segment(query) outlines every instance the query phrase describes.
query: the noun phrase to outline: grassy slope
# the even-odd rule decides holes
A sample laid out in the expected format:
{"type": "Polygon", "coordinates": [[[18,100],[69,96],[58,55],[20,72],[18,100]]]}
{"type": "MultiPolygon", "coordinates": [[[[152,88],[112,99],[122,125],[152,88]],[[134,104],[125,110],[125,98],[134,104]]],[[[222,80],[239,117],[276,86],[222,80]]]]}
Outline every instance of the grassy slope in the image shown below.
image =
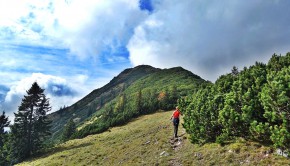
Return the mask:
{"type": "MultiPolygon", "coordinates": [[[[164,92],[171,93],[174,86],[176,87],[176,93],[181,96],[186,96],[195,92],[201,83],[206,82],[198,76],[189,71],[186,70],[180,67],[175,67],[173,68],[160,70],[143,77],[137,80],[128,86],[123,92],[126,96],[127,101],[126,102],[127,108],[130,107],[130,108],[126,110],[134,110],[134,106],[136,101],[136,97],[139,91],[142,90],[143,99],[142,103],[149,101],[146,97],[148,97],[148,92],[154,93],[158,94],[163,91],[164,92]]],[[[78,124],[78,129],[81,129],[88,125],[92,124],[96,119],[106,111],[104,106],[93,115],[81,123],[78,124]]],[[[119,96],[111,100],[113,107],[120,100],[119,96]]],[[[103,105],[110,105],[108,102],[103,105]]],[[[156,100],[158,98],[155,96],[156,100]]]]}
{"type": "Polygon", "coordinates": [[[180,139],[175,142],[171,140],[172,134],[172,126],[169,120],[171,112],[159,112],[153,114],[140,117],[123,126],[113,128],[109,131],[99,134],[89,136],[82,139],[72,140],[58,146],[54,148],[49,152],[38,158],[25,162],[19,165],[88,165],[181,165],[179,164],[188,165],[286,165],[290,163],[289,159],[274,155],[269,147],[265,147],[257,143],[245,141],[241,140],[229,145],[221,146],[217,144],[208,144],[200,147],[190,143],[183,129],[179,130],[180,139]]]}
{"type": "Polygon", "coordinates": [[[109,83],[102,87],[94,90],[83,98],[71,106],[61,110],[52,113],[47,116],[52,120],[52,126],[51,130],[53,134],[51,140],[55,141],[61,134],[63,127],[68,121],[70,118],[79,119],[79,122],[76,124],[82,123],[86,121],[88,117],[88,112],[91,111],[96,115],[100,115],[102,106],[114,99],[120,94],[124,86],[124,85],[129,86],[134,82],[148,75],[152,74],[161,70],[147,65],[141,65],[133,68],[129,68],[124,70],[117,76],[112,79],[109,83]],[[103,104],[100,103],[101,99],[103,104]]]}

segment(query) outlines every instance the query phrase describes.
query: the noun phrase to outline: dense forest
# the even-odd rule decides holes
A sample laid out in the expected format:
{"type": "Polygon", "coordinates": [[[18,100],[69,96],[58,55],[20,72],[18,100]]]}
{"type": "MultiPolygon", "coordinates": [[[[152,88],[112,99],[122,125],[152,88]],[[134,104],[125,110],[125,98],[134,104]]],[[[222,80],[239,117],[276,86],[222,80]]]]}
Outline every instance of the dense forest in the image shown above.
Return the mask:
{"type": "Polygon", "coordinates": [[[232,72],[228,74],[220,76],[215,83],[206,83],[195,93],[179,100],[179,105],[184,116],[184,126],[186,130],[190,135],[192,143],[203,144],[210,142],[217,142],[223,144],[240,137],[257,141],[268,145],[272,145],[286,152],[290,152],[290,52],[283,56],[274,54],[267,64],[256,62],[254,66],[246,67],[239,71],[236,67],[233,67],[232,72]]]}

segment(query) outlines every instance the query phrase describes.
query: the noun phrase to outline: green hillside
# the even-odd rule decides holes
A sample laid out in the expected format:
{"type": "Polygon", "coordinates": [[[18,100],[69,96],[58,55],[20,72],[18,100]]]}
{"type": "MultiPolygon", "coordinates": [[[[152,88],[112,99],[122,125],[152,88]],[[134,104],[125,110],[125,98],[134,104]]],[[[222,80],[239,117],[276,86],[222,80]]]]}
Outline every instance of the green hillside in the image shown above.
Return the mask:
{"type": "Polygon", "coordinates": [[[132,118],[145,114],[151,113],[159,109],[167,110],[172,109],[176,106],[178,98],[191,94],[199,88],[197,87],[205,81],[198,76],[180,67],[171,68],[162,70],[145,65],[141,65],[134,68],[124,70],[118,76],[113,78],[108,84],[101,88],[93,91],[81,100],[69,107],[60,110],[50,115],[50,119],[52,119],[52,129],[53,135],[51,139],[55,141],[59,139],[63,130],[63,128],[69,119],[73,119],[77,125],[79,130],[74,136],[74,138],[81,138],[88,135],[102,132],[113,126],[125,124],[127,122],[132,118]]]}
{"type": "Polygon", "coordinates": [[[53,113],[48,116],[52,121],[52,127],[51,129],[53,134],[51,138],[52,140],[59,139],[64,125],[68,122],[69,119],[73,118],[76,123],[78,124],[89,118],[93,114],[99,111],[103,107],[105,103],[110,101],[117,97],[123,89],[126,86],[130,85],[135,81],[149,74],[159,71],[161,69],[154,68],[150,66],[145,65],[141,65],[134,68],[127,69],[122,72],[117,76],[112,79],[109,83],[102,87],[98,89],[94,90],[89,94],[74,104],[68,107],[60,109],[60,110],[53,113]]]}
{"type": "Polygon", "coordinates": [[[165,110],[169,110],[175,108],[178,99],[183,96],[186,96],[193,93],[197,90],[200,85],[205,82],[204,80],[190,72],[180,67],[173,68],[160,70],[156,72],[143,77],[137,80],[128,86],[124,85],[123,89],[116,98],[104,104],[102,108],[95,114],[82,123],[79,124],[79,130],[74,134],[73,138],[82,138],[88,135],[92,134],[96,134],[102,132],[106,130],[110,127],[115,126],[122,125],[126,123],[131,119],[137,117],[141,115],[148,114],[154,112],[159,109],[165,110]]]}
{"type": "Polygon", "coordinates": [[[139,117],[131,121],[126,125],[112,128],[104,133],[88,136],[82,139],[77,139],[66,142],[48,150],[48,151],[40,156],[19,164],[19,166],[26,166],[65,165],[69,166],[76,165],[149,165],[289,165],[289,159],[275,155],[272,148],[264,146],[258,143],[246,141],[240,138],[231,144],[222,146],[216,143],[212,143],[201,146],[191,144],[185,131],[180,127],[178,140],[172,140],[172,134],[173,128],[169,119],[172,112],[169,112],[159,112],[152,114],[139,117]]]}

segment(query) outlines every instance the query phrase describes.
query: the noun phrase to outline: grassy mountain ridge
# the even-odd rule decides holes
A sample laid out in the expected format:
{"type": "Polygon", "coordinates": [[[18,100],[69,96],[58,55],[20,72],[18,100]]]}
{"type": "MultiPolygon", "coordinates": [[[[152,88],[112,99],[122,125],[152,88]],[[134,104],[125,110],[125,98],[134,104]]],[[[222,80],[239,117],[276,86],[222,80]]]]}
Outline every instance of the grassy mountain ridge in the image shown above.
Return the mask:
{"type": "MultiPolygon", "coordinates": [[[[94,122],[102,115],[106,112],[109,112],[108,107],[113,107],[115,113],[113,116],[118,118],[113,122],[109,124],[97,131],[84,131],[82,135],[86,135],[102,131],[111,126],[114,126],[119,123],[121,115],[116,113],[117,108],[121,95],[126,95],[127,100],[124,104],[127,112],[129,109],[132,115],[128,115],[129,118],[140,114],[149,113],[160,108],[162,103],[161,102],[160,95],[167,97],[170,95],[175,95],[174,102],[171,102],[171,105],[167,105],[165,101],[162,104],[169,107],[164,109],[172,108],[178,97],[188,94],[195,90],[204,80],[198,76],[180,67],[178,67],[167,69],[159,69],[146,65],[142,65],[125,70],[115,77],[107,84],[104,87],[94,90],[89,94],[71,106],[60,110],[49,115],[53,122],[52,127],[53,137],[52,135],[52,140],[59,139],[63,127],[70,118],[73,118],[76,123],[80,126],[79,129],[85,127],[85,126],[94,122]],[[144,104],[142,105],[143,113],[139,110],[135,110],[135,105],[134,101],[138,92],[142,93],[142,99],[144,104]],[[175,94],[169,94],[173,89],[175,94]],[[149,100],[153,103],[144,103],[149,100]]],[[[90,126],[90,128],[99,128],[94,124],[96,126],[90,126]]],[[[128,119],[124,119],[123,121],[128,121],[128,119]]],[[[111,115],[109,119],[113,119],[111,115]]],[[[93,129],[85,129],[89,130],[93,129]]]]}
{"type": "Polygon", "coordinates": [[[104,133],[88,136],[82,139],[75,139],[59,145],[51,149],[47,152],[40,156],[19,164],[20,166],[71,165],[182,165],[270,165],[289,165],[289,159],[275,155],[272,148],[253,142],[246,141],[241,139],[226,145],[222,146],[216,143],[212,143],[201,146],[191,144],[188,138],[189,136],[184,133],[184,129],[180,126],[179,133],[180,138],[176,141],[171,139],[173,134],[173,127],[169,119],[172,112],[165,112],[161,111],[156,113],[142,116],[132,120],[126,125],[112,128],[104,133]]]}
{"type": "Polygon", "coordinates": [[[182,96],[186,96],[192,93],[198,89],[199,85],[206,82],[198,76],[180,67],[176,67],[174,68],[160,70],[154,73],[145,76],[137,80],[130,85],[126,86],[119,94],[118,96],[109,102],[106,103],[96,114],[79,125],[79,131],[75,134],[75,138],[81,138],[88,135],[102,132],[113,126],[122,125],[129,121],[132,118],[142,115],[154,112],[159,109],[168,110],[175,108],[178,99],[182,96]]]}
{"type": "Polygon", "coordinates": [[[130,68],[125,70],[115,77],[106,85],[98,89],[94,90],[83,98],[74,104],[66,108],[60,109],[60,110],[48,115],[52,122],[52,139],[56,139],[60,136],[63,127],[70,118],[74,119],[76,123],[80,123],[86,119],[92,114],[99,110],[103,105],[105,103],[115,98],[121,92],[124,87],[129,85],[133,82],[149,74],[159,71],[161,69],[154,68],[150,66],[146,65],[142,65],[134,68],[130,68]]]}
{"type": "MultiPolygon", "coordinates": [[[[169,86],[177,86],[182,89],[182,86],[196,86],[204,81],[202,78],[180,67],[174,67],[176,68],[165,69],[155,73],[153,73],[136,81],[130,88],[134,90],[135,89],[140,88],[138,89],[146,90],[146,88],[153,88],[149,85],[155,86],[153,85],[159,85],[161,86],[153,87],[159,90],[163,90],[169,86]]],[[[191,88],[195,90],[195,87],[191,88]]],[[[128,90],[130,91],[129,87],[128,90]]]]}

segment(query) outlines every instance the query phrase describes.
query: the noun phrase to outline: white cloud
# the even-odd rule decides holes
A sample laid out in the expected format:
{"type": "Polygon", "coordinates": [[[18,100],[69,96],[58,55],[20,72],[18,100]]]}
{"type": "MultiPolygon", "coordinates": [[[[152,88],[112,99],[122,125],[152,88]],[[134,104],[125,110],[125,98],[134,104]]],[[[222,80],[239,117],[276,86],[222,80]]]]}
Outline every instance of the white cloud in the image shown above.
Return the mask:
{"type": "Polygon", "coordinates": [[[17,43],[32,45],[41,45],[59,47],[66,47],[70,49],[71,53],[83,59],[88,57],[99,58],[101,52],[107,47],[117,47],[126,45],[133,32],[134,27],[137,25],[147,17],[147,13],[139,9],[139,0],[69,0],[60,0],[39,1],[35,0],[17,1],[16,0],[8,1],[2,0],[0,6],[0,41],[3,40],[6,42],[17,43]]]}
{"type": "Polygon", "coordinates": [[[6,43],[9,42],[16,44],[22,43],[31,44],[36,44],[47,45],[51,43],[44,42],[46,37],[51,36],[54,34],[51,30],[53,20],[54,20],[49,8],[50,1],[39,1],[35,0],[21,1],[13,0],[9,1],[5,0],[1,0],[0,9],[0,32],[1,36],[0,39],[5,41],[6,43]]]}
{"type": "Polygon", "coordinates": [[[50,75],[46,75],[39,73],[34,73],[29,77],[27,77],[17,82],[12,86],[11,85],[10,89],[6,95],[5,99],[3,103],[3,108],[11,118],[10,119],[14,117],[13,112],[17,112],[18,106],[19,106],[24,95],[27,95],[26,91],[30,89],[33,82],[37,82],[38,83],[40,87],[45,89],[45,93],[48,98],[50,98],[50,103],[53,108],[52,110],[55,111],[64,105],[69,105],[77,101],[80,97],[78,93],[72,89],[76,87],[71,87],[65,79],[58,77],[50,75]],[[63,91],[66,93],[59,95],[55,95],[58,93],[62,93],[59,91],[63,91]],[[57,91],[50,91],[50,89],[55,90],[56,90],[57,87],[57,91]],[[69,94],[68,92],[75,93],[73,94],[69,94]]]}
{"type": "Polygon", "coordinates": [[[240,1],[220,1],[216,0],[212,1],[188,0],[181,1],[175,0],[165,0],[163,1],[152,1],[154,8],[154,12],[144,21],[135,28],[134,33],[127,46],[130,53],[130,60],[133,65],[146,64],[150,64],[162,68],[166,67],[181,66],[188,69],[206,79],[213,81],[220,75],[230,71],[231,67],[235,65],[241,68],[252,64],[256,61],[261,61],[266,62],[274,52],[282,54],[289,50],[290,40],[288,39],[290,26],[289,19],[290,11],[286,9],[290,4],[288,1],[260,1],[260,0],[248,2],[240,1]]]}
{"type": "MultiPolygon", "coordinates": [[[[9,93],[8,91],[7,95],[5,99],[5,102],[11,103],[15,102],[13,101],[16,95],[18,97],[24,97],[22,96],[26,95],[26,91],[30,88],[33,82],[37,82],[39,85],[41,87],[45,89],[52,83],[57,84],[61,84],[66,85],[67,83],[65,82],[67,81],[62,78],[54,76],[41,74],[42,73],[34,73],[29,77],[27,77],[21,80],[11,87],[9,93]]],[[[48,95],[50,95],[49,93],[48,95]]]]}
{"type": "Polygon", "coordinates": [[[20,16],[21,16],[25,15],[28,11],[27,12],[28,7],[25,1],[11,0],[1,0],[0,3],[0,26],[8,26],[15,25],[20,16]],[[14,10],[11,10],[12,9],[14,10]],[[16,11],[18,12],[15,12],[16,11]]]}
{"type": "Polygon", "coordinates": [[[64,28],[65,30],[62,35],[65,42],[70,48],[73,54],[83,58],[88,57],[98,57],[100,53],[108,47],[116,48],[120,46],[126,45],[130,37],[135,26],[139,24],[147,15],[146,13],[139,10],[138,4],[138,0],[130,1],[126,1],[122,0],[114,1],[101,0],[94,2],[89,1],[81,5],[78,4],[84,2],[74,1],[70,4],[70,10],[75,13],[75,9],[81,14],[75,18],[71,15],[67,16],[63,15],[65,18],[59,17],[60,26],[64,28]],[[65,19],[68,17],[73,17],[73,20],[65,19]],[[82,24],[78,23],[82,22],[82,24]]]}

